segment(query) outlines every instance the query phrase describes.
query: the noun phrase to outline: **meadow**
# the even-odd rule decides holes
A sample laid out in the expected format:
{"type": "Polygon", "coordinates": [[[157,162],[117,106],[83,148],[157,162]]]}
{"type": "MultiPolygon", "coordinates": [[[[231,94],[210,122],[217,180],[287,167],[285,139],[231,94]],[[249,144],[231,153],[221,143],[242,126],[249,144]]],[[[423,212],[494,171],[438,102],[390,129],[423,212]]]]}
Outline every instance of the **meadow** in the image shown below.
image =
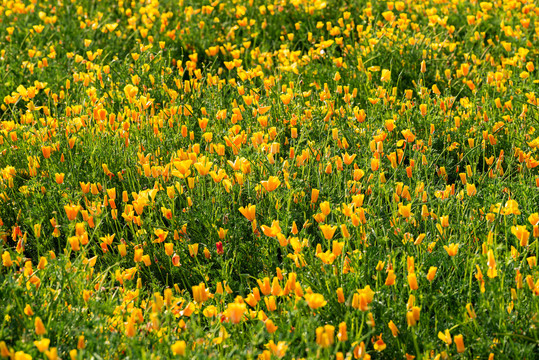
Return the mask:
{"type": "Polygon", "coordinates": [[[2,0],[0,10],[0,357],[12,359],[168,359],[172,358],[287,359],[539,359],[539,152],[539,7],[534,0],[465,1],[461,0],[350,1],[338,0],[98,0],[2,0]]]}

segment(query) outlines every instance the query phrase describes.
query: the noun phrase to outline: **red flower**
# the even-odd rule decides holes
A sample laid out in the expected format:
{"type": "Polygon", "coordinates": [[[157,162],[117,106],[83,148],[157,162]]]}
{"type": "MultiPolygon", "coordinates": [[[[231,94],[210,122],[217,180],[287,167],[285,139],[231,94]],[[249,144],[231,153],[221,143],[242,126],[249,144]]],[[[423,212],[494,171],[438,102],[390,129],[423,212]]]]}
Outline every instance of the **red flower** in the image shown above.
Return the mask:
{"type": "Polygon", "coordinates": [[[221,241],[220,241],[216,243],[217,251],[218,254],[220,255],[224,254],[224,252],[223,245],[221,241]]]}

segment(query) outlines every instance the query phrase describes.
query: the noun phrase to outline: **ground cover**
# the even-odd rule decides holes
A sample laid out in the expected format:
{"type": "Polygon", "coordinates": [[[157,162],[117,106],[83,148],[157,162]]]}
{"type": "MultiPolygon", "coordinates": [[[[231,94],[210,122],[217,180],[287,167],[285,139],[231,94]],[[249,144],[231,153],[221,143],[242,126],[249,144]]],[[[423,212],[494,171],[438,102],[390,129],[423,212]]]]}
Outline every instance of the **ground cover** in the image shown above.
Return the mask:
{"type": "Polygon", "coordinates": [[[539,212],[538,103],[539,7],[531,0],[501,0],[492,2],[432,0],[384,1],[257,0],[175,1],[1,1],[0,5],[0,212],[0,357],[16,359],[108,359],[229,358],[444,359],[448,358],[537,359],[539,339],[539,212]]]}

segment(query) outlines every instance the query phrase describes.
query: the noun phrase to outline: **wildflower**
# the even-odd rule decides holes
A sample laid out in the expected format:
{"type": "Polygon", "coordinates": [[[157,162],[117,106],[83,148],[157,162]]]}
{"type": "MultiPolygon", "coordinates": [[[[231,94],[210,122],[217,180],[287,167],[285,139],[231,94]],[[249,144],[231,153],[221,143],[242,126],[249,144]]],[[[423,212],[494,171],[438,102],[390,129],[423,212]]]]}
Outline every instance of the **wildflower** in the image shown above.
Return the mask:
{"type": "Polygon", "coordinates": [[[341,304],[345,302],[345,298],[344,296],[343,289],[341,287],[336,290],[338,301],[341,304]]]}
{"type": "Polygon", "coordinates": [[[334,335],[335,327],[331,325],[326,325],[322,327],[318,327],[316,330],[316,343],[322,347],[324,348],[333,345],[334,341],[334,335]]]}
{"type": "Polygon", "coordinates": [[[454,341],[456,345],[458,354],[459,353],[461,353],[465,351],[465,346],[463,341],[463,337],[461,334],[454,336],[454,341]]]}
{"type": "Polygon", "coordinates": [[[457,255],[459,244],[452,243],[448,246],[444,245],[444,249],[445,249],[449,256],[453,256],[457,255]]]}
{"type": "Polygon", "coordinates": [[[420,104],[420,111],[422,116],[426,116],[427,114],[427,105],[425,104],[420,104]]]}
{"type": "Polygon", "coordinates": [[[164,242],[168,234],[168,232],[161,229],[156,229],[155,228],[154,233],[157,237],[158,238],[153,241],[155,243],[160,243],[164,242]]]}
{"type": "Polygon", "coordinates": [[[396,277],[393,270],[389,270],[387,276],[386,281],[385,279],[385,284],[386,286],[390,286],[394,285],[396,277]]]}
{"type": "Polygon", "coordinates": [[[383,82],[387,82],[391,80],[391,71],[386,69],[383,69],[381,73],[381,77],[380,81],[383,82]]]}
{"type": "Polygon", "coordinates": [[[337,229],[337,226],[333,226],[325,224],[321,225],[319,225],[319,227],[323,234],[325,239],[327,240],[331,240],[333,238],[334,234],[337,229]]]}
{"type": "Polygon", "coordinates": [[[218,236],[220,240],[224,240],[226,236],[227,232],[228,234],[228,229],[223,229],[221,226],[218,231],[218,236]]]}
{"type": "Polygon", "coordinates": [[[381,333],[378,337],[377,335],[377,339],[374,344],[374,350],[378,352],[380,352],[386,349],[386,345],[382,339],[382,335],[381,333]]]}
{"type": "Polygon", "coordinates": [[[34,341],[34,345],[38,348],[39,351],[43,353],[49,349],[50,339],[47,339],[45,338],[38,341],[34,341]]]}
{"type": "Polygon", "coordinates": [[[181,356],[185,355],[186,347],[186,342],[182,340],[181,341],[177,341],[173,344],[171,345],[171,349],[174,355],[179,355],[181,356]]]}
{"type": "Polygon", "coordinates": [[[262,181],[261,183],[266,190],[266,191],[271,192],[278,188],[281,183],[281,182],[278,177],[274,176],[270,176],[267,181],[262,181]]]}
{"type": "Polygon", "coordinates": [[[238,324],[241,320],[246,310],[246,305],[243,303],[238,303],[234,302],[234,303],[229,304],[226,310],[225,311],[226,316],[228,317],[233,324],[238,324]]]}
{"type": "Polygon", "coordinates": [[[327,303],[324,298],[322,294],[311,293],[313,294],[305,294],[304,298],[308,305],[311,309],[315,310],[326,305],[327,303]]]}
{"type": "Polygon", "coordinates": [[[432,282],[435,276],[437,271],[437,267],[430,267],[428,272],[427,275],[427,279],[432,282]]]}
{"type": "Polygon", "coordinates": [[[505,205],[505,206],[502,210],[502,214],[504,215],[508,215],[512,214],[516,215],[520,215],[521,213],[519,210],[519,205],[517,201],[513,200],[508,200],[505,205]]]}
{"type": "Polygon", "coordinates": [[[397,327],[392,320],[388,323],[388,325],[391,331],[393,336],[396,337],[398,336],[399,331],[397,327]]]}
{"type": "Polygon", "coordinates": [[[35,331],[36,335],[44,335],[47,331],[40,317],[36,317],[35,320],[35,331]]]}
{"type": "Polygon", "coordinates": [[[276,345],[271,339],[268,344],[264,345],[270,349],[272,355],[273,355],[278,358],[280,358],[284,357],[287,351],[288,347],[288,346],[285,341],[279,341],[276,345]]]}
{"type": "Polygon", "coordinates": [[[476,186],[473,184],[466,183],[466,191],[468,196],[473,196],[477,194],[476,186]]]}
{"type": "Polygon", "coordinates": [[[417,290],[418,288],[417,278],[415,273],[409,273],[407,277],[409,286],[411,290],[417,290]]]}
{"type": "Polygon", "coordinates": [[[4,253],[2,253],[2,262],[4,267],[11,267],[13,263],[11,259],[10,253],[8,251],[4,251],[4,253]]]}
{"type": "Polygon", "coordinates": [[[64,182],[64,178],[65,174],[63,173],[56,173],[55,176],[55,180],[57,184],[63,184],[64,182]]]}
{"type": "Polygon", "coordinates": [[[442,227],[448,227],[449,225],[449,216],[447,215],[443,216],[440,216],[440,223],[442,227]]]}
{"type": "Polygon", "coordinates": [[[408,218],[414,215],[412,214],[411,209],[412,204],[410,203],[407,205],[405,205],[399,204],[398,213],[404,218],[408,218]]]}
{"type": "Polygon", "coordinates": [[[217,253],[217,254],[221,255],[225,253],[224,252],[223,245],[221,241],[220,241],[216,243],[217,253]]]}
{"type": "Polygon", "coordinates": [[[452,339],[450,333],[448,329],[447,330],[446,328],[445,333],[440,331],[438,334],[438,338],[444,342],[448,345],[451,345],[452,343],[452,339]]]}
{"type": "Polygon", "coordinates": [[[311,192],[311,203],[316,203],[318,199],[319,195],[319,190],[313,188],[311,192]]]}
{"type": "Polygon", "coordinates": [[[325,202],[320,203],[320,208],[322,212],[325,216],[329,215],[330,211],[331,211],[329,202],[327,201],[323,201],[325,202]]]}
{"type": "Polygon", "coordinates": [[[274,325],[274,322],[270,319],[269,318],[265,321],[265,325],[266,329],[270,334],[275,332],[278,328],[278,327],[274,325]]]}
{"type": "Polygon", "coordinates": [[[528,238],[529,240],[530,233],[526,228],[526,226],[522,226],[516,225],[518,226],[512,226],[511,229],[511,233],[516,236],[519,241],[521,246],[526,247],[528,244],[528,238]]]}
{"type": "Polygon", "coordinates": [[[255,218],[256,209],[256,205],[251,205],[250,203],[245,207],[240,207],[239,210],[243,216],[245,216],[249,221],[253,221],[255,218]]]}

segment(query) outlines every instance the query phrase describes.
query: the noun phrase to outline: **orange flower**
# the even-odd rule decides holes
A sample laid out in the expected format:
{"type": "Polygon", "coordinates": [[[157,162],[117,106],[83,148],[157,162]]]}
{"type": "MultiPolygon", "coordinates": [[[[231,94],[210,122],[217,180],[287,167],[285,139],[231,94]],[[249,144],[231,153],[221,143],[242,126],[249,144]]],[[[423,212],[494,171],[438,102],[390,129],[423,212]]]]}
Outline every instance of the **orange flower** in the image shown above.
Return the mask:
{"type": "Polygon", "coordinates": [[[343,160],[346,165],[350,165],[354,160],[356,156],[356,154],[350,155],[346,152],[346,153],[342,155],[343,160]]]}
{"type": "Polygon", "coordinates": [[[398,336],[399,331],[397,327],[392,320],[388,323],[388,325],[391,331],[393,336],[396,337],[398,336]]]}
{"type": "Polygon", "coordinates": [[[209,172],[213,163],[208,161],[205,159],[202,160],[204,161],[195,163],[194,166],[200,175],[201,176],[206,176],[209,172]]]}
{"type": "Polygon", "coordinates": [[[418,289],[418,285],[417,278],[415,273],[409,273],[407,277],[409,285],[412,290],[416,290],[418,289]]]}
{"type": "Polygon", "coordinates": [[[347,341],[348,339],[347,330],[347,326],[345,322],[341,322],[339,325],[339,332],[337,335],[339,341],[347,341]]]}
{"type": "Polygon", "coordinates": [[[244,215],[249,221],[253,221],[255,218],[256,209],[256,205],[251,205],[250,203],[245,207],[240,207],[239,210],[243,216],[244,215]]]}
{"type": "Polygon", "coordinates": [[[381,333],[378,337],[378,339],[374,344],[374,350],[378,352],[380,352],[386,349],[386,345],[382,339],[382,335],[381,333]]]}
{"type": "Polygon", "coordinates": [[[463,341],[463,337],[461,334],[454,336],[454,341],[456,345],[458,354],[459,353],[461,353],[465,351],[465,346],[463,341]]]}
{"type": "Polygon", "coordinates": [[[65,174],[63,173],[56,173],[55,176],[55,180],[57,184],[63,184],[64,180],[64,178],[65,174]]]}
{"type": "Polygon", "coordinates": [[[467,195],[469,196],[473,196],[477,194],[476,186],[473,184],[471,184],[467,183],[466,186],[467,195]]]}
{"type": "Polygon", "coordinates": [[[278,188],[280,186],[281,182],[278,177],[274,176],[270,176],[267,181],[261,181],[261,183],[266,190],[266,191],[271,192],[278,188]]]}
{"type": "Polygon", "coordinates": [[[512,226],[511,229],[511,233],[516,236],[519,241],[520,241],[520,245],[524,247],[528,245],[528,238],[529,240],[530,233],[526,228],[526,226],[522,226],[518,225],[516,226],[512,226]]]}
{"type": "Polygon", "coordinates": [[[398,207],[398,212],[402,217],[407,218],[411,217],[414,214],[411,212],[411,208],[412,204],[411,203],[407,205],[403,205],[400,203],[399,203],[398,207]]]}
{"type": "Polygon", "coordinates": [[[408,143],[411,143],[415,141],[415,136],[412,132],[411,130],[407,129],[403,130],[402,129],[401,133],[405,138],[408,143]]]}
{"type": "Polygon", "coordinates": [[[159,243],[164,242],[168,234],[168,232],[161,229],[156,229],[155,228],[154,233],[157,237],[158,238],[153,241],[155,243],[159,243]]]}
{"type": "Polygon", "coordinates": [[[437,271],[437,267],[430,267],[427,274],[427,279],[432,282],[435,276],[437,271]]]}
{"type": "Polygon", "coordinates": [[[337,292],[337,298],[339,303],[344,303],[345,301],[345,297],[343,291],[343,289],[342,288],[338,288],[336,292],[337,292]]]}
{"type": "Polygon", "coordinates": [[[443,216],[440,216],[440,220],[442,228],[443,227],[448,227],[449,225],[449,216],[447,215],[443,216]]]}
{"type": "Polygon", "coordinates": [[[444,249],[445,249],[449,256],[453,256],[457,255],[459,246],[459,244],[452,243],[448,246],[444,245],[444,249]]]}
{"type": "Polygon", "coordinates": [[[330,207],[330,203],[327,201],[325,201],[320,204],[320,208],[322,212],[325,216],[329,215],[330,211],[331,211],[330,207]]]}
{"type": "Polygon", "coordinates": [[[42,149],[41,148],[44,158],[46,159],[50,158],[52,147],[50,146],[43,146],[42,149]]]}
{"type": "Polygon", "coordinates": [[[385,279],[385,284],[386,286],[390,286],[394,285],[396,277],[393,270],[389,270],[387,276],[386,281],[385,279]]]}
{"type": "Polygon", "coordinates": [[[313,187],[311,194],[311,201],[312,203],[316,203],[318,199],[319,195],[319,190],[314,188],[313,187]]]}
{"type": "Polygon", "coordinates": [[[185,355],[186,347],[186,342],[182,340],[181,341],[177,341],[173,344],[171,346],[172,353],[175,355],[179,355],[181,356],[185,355]]]}
{"type": "Polygon", "coordinates": [[[225,313],[226,315],[233,324],[237,324],[241,321],[246,310],[246,305],[243,303],[236,303],[236,302],[228,305],[227,310],[226,308],[225,313]]]}
{"type": "Polygon", "coordinates": [[[317,344],[324,348],[331,346],[334,342],[334,335],[335,327],[331,325],[326,325],[322,327],[318,327],[316,330],[316,340],[317,344]]]}
{"type": "Polygon", "coordinates": [[[425,104],[420,104],[420,111],[422,116],[426,116],[427,114],[427,105],[425,104]]]}
{"type": "Polygon", "coordinates": [[[47,332],[45,327],[40,317],[36,317],[35,320],[35,329],[36,335],[43,335],[47,332]]]}
{"type": "Polygon", "coordinates": [[[326,305],[327,303],[324,298],[322,294],[311,293],[313,294],[305,294],[304,298],[308,305],[311,309],[315,310],[326,305]]]}
{"type": "Polygon", "coordinates": [[[326,240],[330,240],[332,239],[337,228],[337,226],[333,226],[326,224],[322,224],[324,225],[319,225],[319,227],[323,234],[326,240]]]}
{"type": "Polygon", "coordinates": [[[268,318],[265,322],[265,326],[267,331],[270,333],[274,333],[278,328],[271,319],[268,318]]]}

